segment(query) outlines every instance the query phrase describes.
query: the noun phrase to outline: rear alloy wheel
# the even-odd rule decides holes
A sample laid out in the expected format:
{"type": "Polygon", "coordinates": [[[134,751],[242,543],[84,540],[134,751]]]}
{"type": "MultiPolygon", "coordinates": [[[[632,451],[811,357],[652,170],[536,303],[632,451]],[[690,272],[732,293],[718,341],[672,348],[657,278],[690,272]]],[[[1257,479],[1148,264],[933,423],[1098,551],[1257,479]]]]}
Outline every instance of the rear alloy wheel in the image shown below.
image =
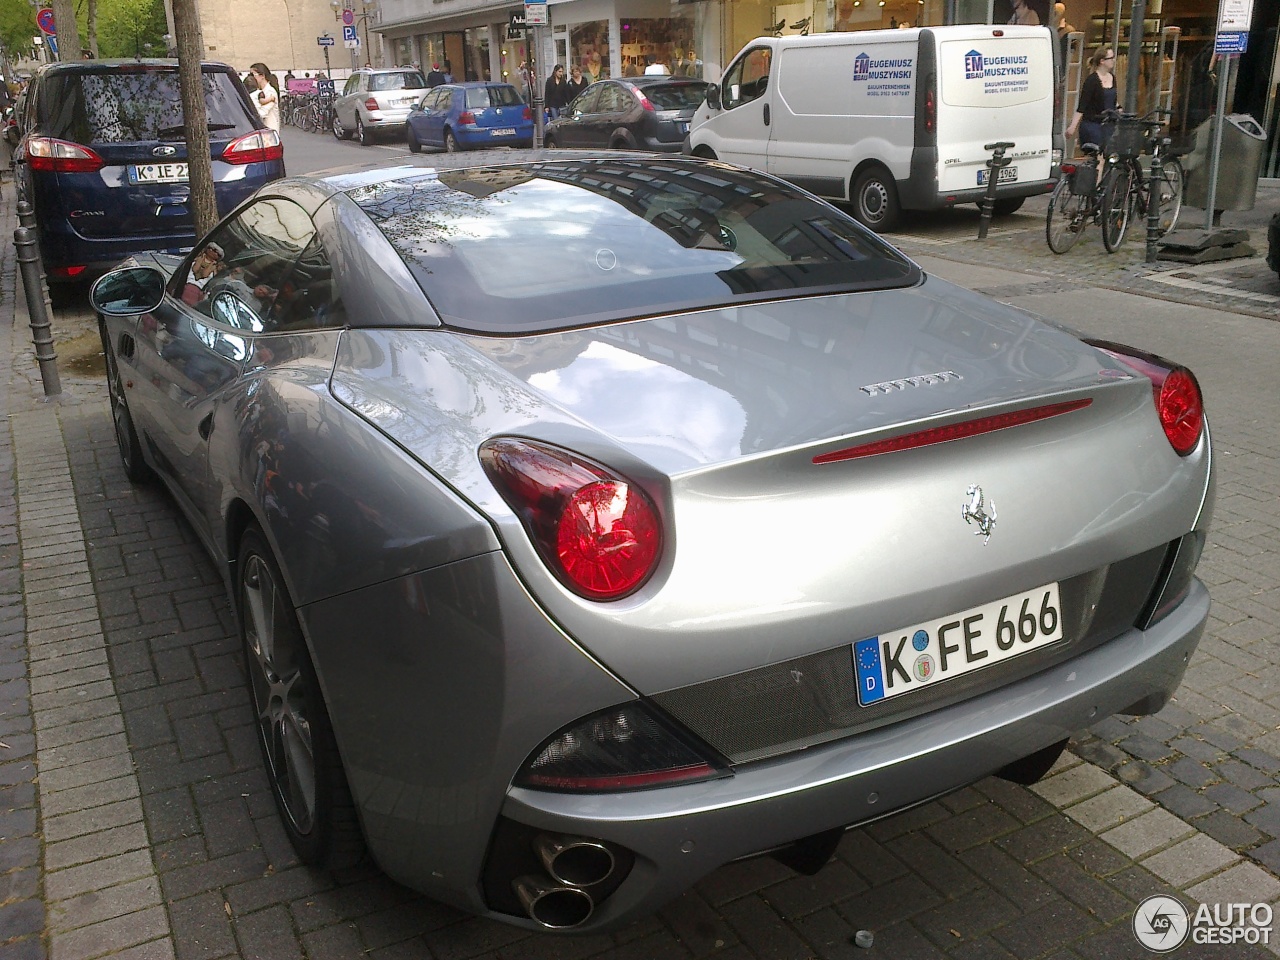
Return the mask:
{"type": "Polygon", "coordinates": [[[142,449],[123,394],[123,386],[114,354],[111,348],[105,324],[99,320],[99,331],[103,346],[110,407],[118,449],[126,477],[137,486],[153,479],[154,473],[143,457],[142,449]]]}
{"type": "Polygon", "coordinates": [[[447,129],[444,134],[444,150],[448,153],[455,153],[460,152],[460,147],[452,131],[447,129]]]}
{"type": "Polygon", "coordinates": [[[371,135],[361,119],[357,116],[355,124],[355,131],[357,139],[362,146],[372,145],[373,139],[371,135]]]}
{"type": "Polygon", "coordinates": [[[252,525],[243,534],[237,560],[237,610],[257,733],[271,787],[286,832],[303,863],[340,869],[358,864],[364,853],[363,839],[319,684],[296,613],[280,570],[260,529],[252,525]]]}
{"type": "Polygon", "coordinates": [[[874,231],[881,232],[892,229],[896,225],[900,215],[900,206],[895,182],[883,168],[872,168],[859,175],[854,184],[852,199],[855,218],[874,231]]]}

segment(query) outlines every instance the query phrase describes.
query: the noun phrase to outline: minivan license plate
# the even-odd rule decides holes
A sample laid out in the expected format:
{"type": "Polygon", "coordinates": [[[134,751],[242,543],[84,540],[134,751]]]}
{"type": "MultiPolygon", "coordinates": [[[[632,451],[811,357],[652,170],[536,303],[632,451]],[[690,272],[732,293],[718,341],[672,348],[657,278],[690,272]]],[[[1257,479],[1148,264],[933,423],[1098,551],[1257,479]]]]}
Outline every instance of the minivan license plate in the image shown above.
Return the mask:
{"type": "Polygon", "coordinates": [[[131,165],[128,169],[129,182],[135,184],[146,183],[167,183],[186,182],[188,178],[188,165],[184,162],[131,165]]]}
{"type": "MultiPolygon", "coordinates": [[[[1018,167],[1011,165],[1000,168],[997,183],[1000,184],[1014,182],[1018,181],[1018,167]]],[[[989,170],[984,167],[977,170],[977,184],[984,187],[988,181],[989,170]]]]}
{"type": "Polygon", "coordinates": [[[1062,640],[1062,622],[1058,583],[1053,583],[956,614],[859,641],[852,645],[860,706],[865,706],[924,688],[1062,640]]]}

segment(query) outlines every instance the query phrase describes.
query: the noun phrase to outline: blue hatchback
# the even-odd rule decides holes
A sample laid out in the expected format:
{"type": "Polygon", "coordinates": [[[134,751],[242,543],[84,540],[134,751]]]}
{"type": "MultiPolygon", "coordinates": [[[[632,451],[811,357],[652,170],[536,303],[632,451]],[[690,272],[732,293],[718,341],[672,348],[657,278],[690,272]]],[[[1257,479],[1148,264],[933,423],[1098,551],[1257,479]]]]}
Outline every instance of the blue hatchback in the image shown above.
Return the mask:
{"type": "MultiPolygon", "coordinates": [[[[176,60],[95,60],[50,64],[33,77],[20,123],[23,131],[14,157],[19,196],[34,203],[42,259],[50,283],[77,280],[109,268],[130,254],[148,251],[181,252],[195,244],[183,116],[176,60]]],[[[226,214],[261,186],[284,176],[283,149],[278,132],[264,128],[238,76],[228,65],[205,62],[202,73],[218,214],[226,214]]]]}
{"type": "Polygon", "coordinates": [[[486,82],[467,82],[440,86],[428,91],[410,113],[407,121],[406,138],[409,149],[417,153],[424,146],[438,146],[449,152],[473,148],[492,146],[532,147],[534,131],[532,112],[511,84],[486,82]]]}

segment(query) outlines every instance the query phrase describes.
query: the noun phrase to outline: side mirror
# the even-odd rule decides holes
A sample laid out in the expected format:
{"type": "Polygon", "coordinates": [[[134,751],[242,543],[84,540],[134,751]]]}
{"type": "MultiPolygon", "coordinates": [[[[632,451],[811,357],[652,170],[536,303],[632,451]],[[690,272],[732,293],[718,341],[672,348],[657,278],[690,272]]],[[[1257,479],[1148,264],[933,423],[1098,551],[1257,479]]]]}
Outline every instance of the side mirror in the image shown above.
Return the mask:
{"type": "Polygon", "coordinates": [[[718,85],[713,83],[707,87],[705,99],[708,106],[712,109],[718,110],[721,109],[720,95],[720,89],[718,85]]]}
{"type": "Polygon", "coordinates": [[[163,300],[166,279],[163,273],[153,267],[132,267],[109,272],[95,282],[90,293],[90,303],[97,312],[106,316],[132,316],[150,312],[156,309],[163,300]]]}

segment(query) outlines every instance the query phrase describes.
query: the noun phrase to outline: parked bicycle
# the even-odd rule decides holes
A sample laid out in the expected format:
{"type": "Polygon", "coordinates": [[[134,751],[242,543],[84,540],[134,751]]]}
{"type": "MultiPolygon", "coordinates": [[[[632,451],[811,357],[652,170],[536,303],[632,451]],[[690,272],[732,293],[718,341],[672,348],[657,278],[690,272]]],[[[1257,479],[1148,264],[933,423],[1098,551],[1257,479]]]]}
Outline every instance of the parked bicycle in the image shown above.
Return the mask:
{"type": "Polygon", "coordinates": [[[1101,225],[1104,248],[1114,253],[1125,240],[1129,224],[1134,217],[1146,218],[1149,207],[1149,179],[1140,158],[1144,148],[1163,163],[1159,195],[1161,236],[1173,229],[1179,216],[1183,197],[1184,173],[1176,152],[1170,148],[1170,140],[1159,135],[1167,110],[1155,110],[1141,118],[1112,112],[1111,117],[1117,128],[1104,161],[1096,144],[1081,144],[1084,159],[1062,163],[1062,175],[1050,199],[1046,222],[1046,239],[1051,250],[1058,254],[1066,253],[1077,241],[1090,223],[1101,225]]]}
{"type": "Polygon", "coordinates": [[[1103,197],[1103,240],[1108,251],[1114,252],[1125,241],[1130,223],[1136,219],[1142,227],[1149,211],[1151,181],[1148,165],[1144,166],[1140,158],[1144,152],[1161,162],[1161,177],[1159,183],[1159,231],[1161,236],[1173,229],[1179,216],[1183,198],[1184,172],[1177,152],[1171,149],[1171,140],[1161,135],[1164,117],[1173,115],[1171,111],[1158,109],[1143,116],[1120,115],[1111,148],[1121,162],[1103,197]]]}

